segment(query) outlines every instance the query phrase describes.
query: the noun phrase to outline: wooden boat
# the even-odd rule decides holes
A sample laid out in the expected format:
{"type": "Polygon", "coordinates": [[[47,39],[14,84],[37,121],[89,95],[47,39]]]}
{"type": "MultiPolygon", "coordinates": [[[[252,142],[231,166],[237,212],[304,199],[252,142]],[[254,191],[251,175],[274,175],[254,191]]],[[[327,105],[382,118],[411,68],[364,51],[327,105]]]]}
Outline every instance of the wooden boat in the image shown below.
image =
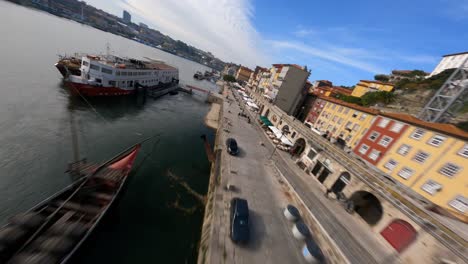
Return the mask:
{"type": "Polygon", "coordinates": [[[138,144],[126,150],[99,166],[89,175],[81,178],[62,190],[37,205],[25,213],[12,217],[9,222],[0,231],[0,263],[10,263],[14,264],[25,263],[29,264],[56,263],[66,263],[92,232],[109,209],[122,190],[127,181],[128,175],[132,168],[135,159],[141,146],[138,144]]]}

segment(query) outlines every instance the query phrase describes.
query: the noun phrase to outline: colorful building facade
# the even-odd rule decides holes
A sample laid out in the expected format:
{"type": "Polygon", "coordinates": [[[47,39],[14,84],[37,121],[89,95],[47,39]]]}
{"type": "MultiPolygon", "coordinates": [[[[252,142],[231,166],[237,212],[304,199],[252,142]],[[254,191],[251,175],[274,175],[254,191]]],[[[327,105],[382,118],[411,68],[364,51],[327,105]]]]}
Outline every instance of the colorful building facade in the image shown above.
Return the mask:
{"type": "Polygon", "coordinates": [[[403,122],[382,116],[377,116],[375,120],[361,139],[354,149],[353,152],[364,160],[375,166],[392,146],[396,143],[404,132],[408,129],[409,125],[403,122]]]}
{"type": "Polygon", "coordinates": [[[389,92],[393,91],[394,87],[393,84],[389,83],[385,83],[377,81],[361,80],[360,81],[357,85],[356,85],[351,94],[352,96],[357,97],[361,97],[368,92],[385,91],[389,92]]]}
{"type": "Polygon", "coordinates": [[[347,103],[337,99],[325,97],[319,97],[327,102],[314,125],[319,131],[327,133],[330,138],[336,139],[338,143],[351,149],[355,147],[361,138],[367,131],[371,125],[375,117],[380,112],[377,110],[349,103],[347,103]]]}
{"type": "Polygon", "coordinates": [[[237,72],[235,77],[237,81],[249,82],[248,81],[250,77],[250,76],[253,72],[252,70],[246,67],[242,66],[240,66],[237,72]]]}
{"type": "Polygon", "coordinates": [[[377,164],[377,168],[386,173],[437,205],[467,219],[468,197],[468,133],[448,124],[432,123],[425,122],[408,115],[384,113],[386,117],[406,123],[408,127],[377,164]]]}

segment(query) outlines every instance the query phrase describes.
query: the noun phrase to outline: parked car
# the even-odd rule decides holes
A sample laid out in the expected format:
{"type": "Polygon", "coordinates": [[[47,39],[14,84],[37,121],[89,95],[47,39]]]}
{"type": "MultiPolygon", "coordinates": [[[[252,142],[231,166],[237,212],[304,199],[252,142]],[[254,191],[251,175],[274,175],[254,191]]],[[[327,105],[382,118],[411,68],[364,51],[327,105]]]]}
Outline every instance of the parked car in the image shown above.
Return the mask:
{"type": "Polygon", "coordinates": [[[226,145],[228,153],[232,155],[237,155],[239,152],[238,146],[236,140],[232,138],[228,138],[226,141],[226,145]]]}
{"type": "Polygon", "coordinates": [[[235,197],[231,199],[230,214],[230,234],[231,240],[235,243],[247,243],[249,239],[250,234],[249,227],[249,211],[248,204],[247,200],[240,198],[235,197]]]}

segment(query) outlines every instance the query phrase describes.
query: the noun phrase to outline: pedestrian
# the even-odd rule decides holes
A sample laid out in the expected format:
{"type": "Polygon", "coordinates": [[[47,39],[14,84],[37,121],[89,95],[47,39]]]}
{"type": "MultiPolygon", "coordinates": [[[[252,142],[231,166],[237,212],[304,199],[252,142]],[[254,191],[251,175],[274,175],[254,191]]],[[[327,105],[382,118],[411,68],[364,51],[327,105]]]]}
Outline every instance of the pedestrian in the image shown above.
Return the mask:
{"type": "Polygon", "coordinates": [[[331,194],[332,190],[327,188],[326,193],[323,195],[327,198],[329,198],[329,194],[330,192],[331,194]]]}

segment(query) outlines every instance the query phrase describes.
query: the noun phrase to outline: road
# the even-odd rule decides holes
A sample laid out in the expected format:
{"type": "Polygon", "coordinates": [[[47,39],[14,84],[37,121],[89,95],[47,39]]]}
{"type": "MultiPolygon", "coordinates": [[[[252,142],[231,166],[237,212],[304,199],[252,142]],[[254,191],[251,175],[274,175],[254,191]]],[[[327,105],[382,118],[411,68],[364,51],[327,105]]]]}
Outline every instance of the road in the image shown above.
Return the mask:
{"type": "MultiPolygon", "coordinates": [[[[329,200],[324,197],[323,192],[318,186],[316,179],[308,175],[297,167],[287,153],[276,151],[272,158],[273,162],[278,169],[295,190],[315,217],[320,223],[351,263],[390,263],[390,261],[395,261],[395,255],[390,248],[385,246],[382,241],[377,239],[370,229],[360,223],[349,214],[335,202],[329,200]]],[[[259,126],[257,126],[257,134],[259,134],[264,142],[270,142],[259,126]]],[[[249,112],[252,120],[256,121],[255,113],[249,112]]],[[[273,145],[269,144],[269,154],[273,152],[273,145]]]]}
{"type": "Polygon", "coordinates": [[[288,204],[287,199],[281,191],[281,187],[272,175],[273,170],[268,159],[268,150],[260,145],[261,139],[253,124],[249,124],[246,118],[237,116],[240,110],[236,101],[231,104],[224,102],[224,122],[232,124],[227,126],[230,132],[224,132],[220,134],[224,143],[228,136],[237,139],[240,151],[239,156],[231,156],[223,148],[221,171],[221,187],[225,187],[227,183],[235,185],[236,191],[226,191],[219,187],[215,197],[214,233],[211,249],[210,263],[306,263],[300,251],[303,243],[296,240],[292,233],[292,223],[287,221],[282,213],[283,208],[288,204]],[[240,197],[248,200],[250,212],[251,241],[245,246],[235,245],[229,238],[229,202],[232,197],[240,197]]]}

